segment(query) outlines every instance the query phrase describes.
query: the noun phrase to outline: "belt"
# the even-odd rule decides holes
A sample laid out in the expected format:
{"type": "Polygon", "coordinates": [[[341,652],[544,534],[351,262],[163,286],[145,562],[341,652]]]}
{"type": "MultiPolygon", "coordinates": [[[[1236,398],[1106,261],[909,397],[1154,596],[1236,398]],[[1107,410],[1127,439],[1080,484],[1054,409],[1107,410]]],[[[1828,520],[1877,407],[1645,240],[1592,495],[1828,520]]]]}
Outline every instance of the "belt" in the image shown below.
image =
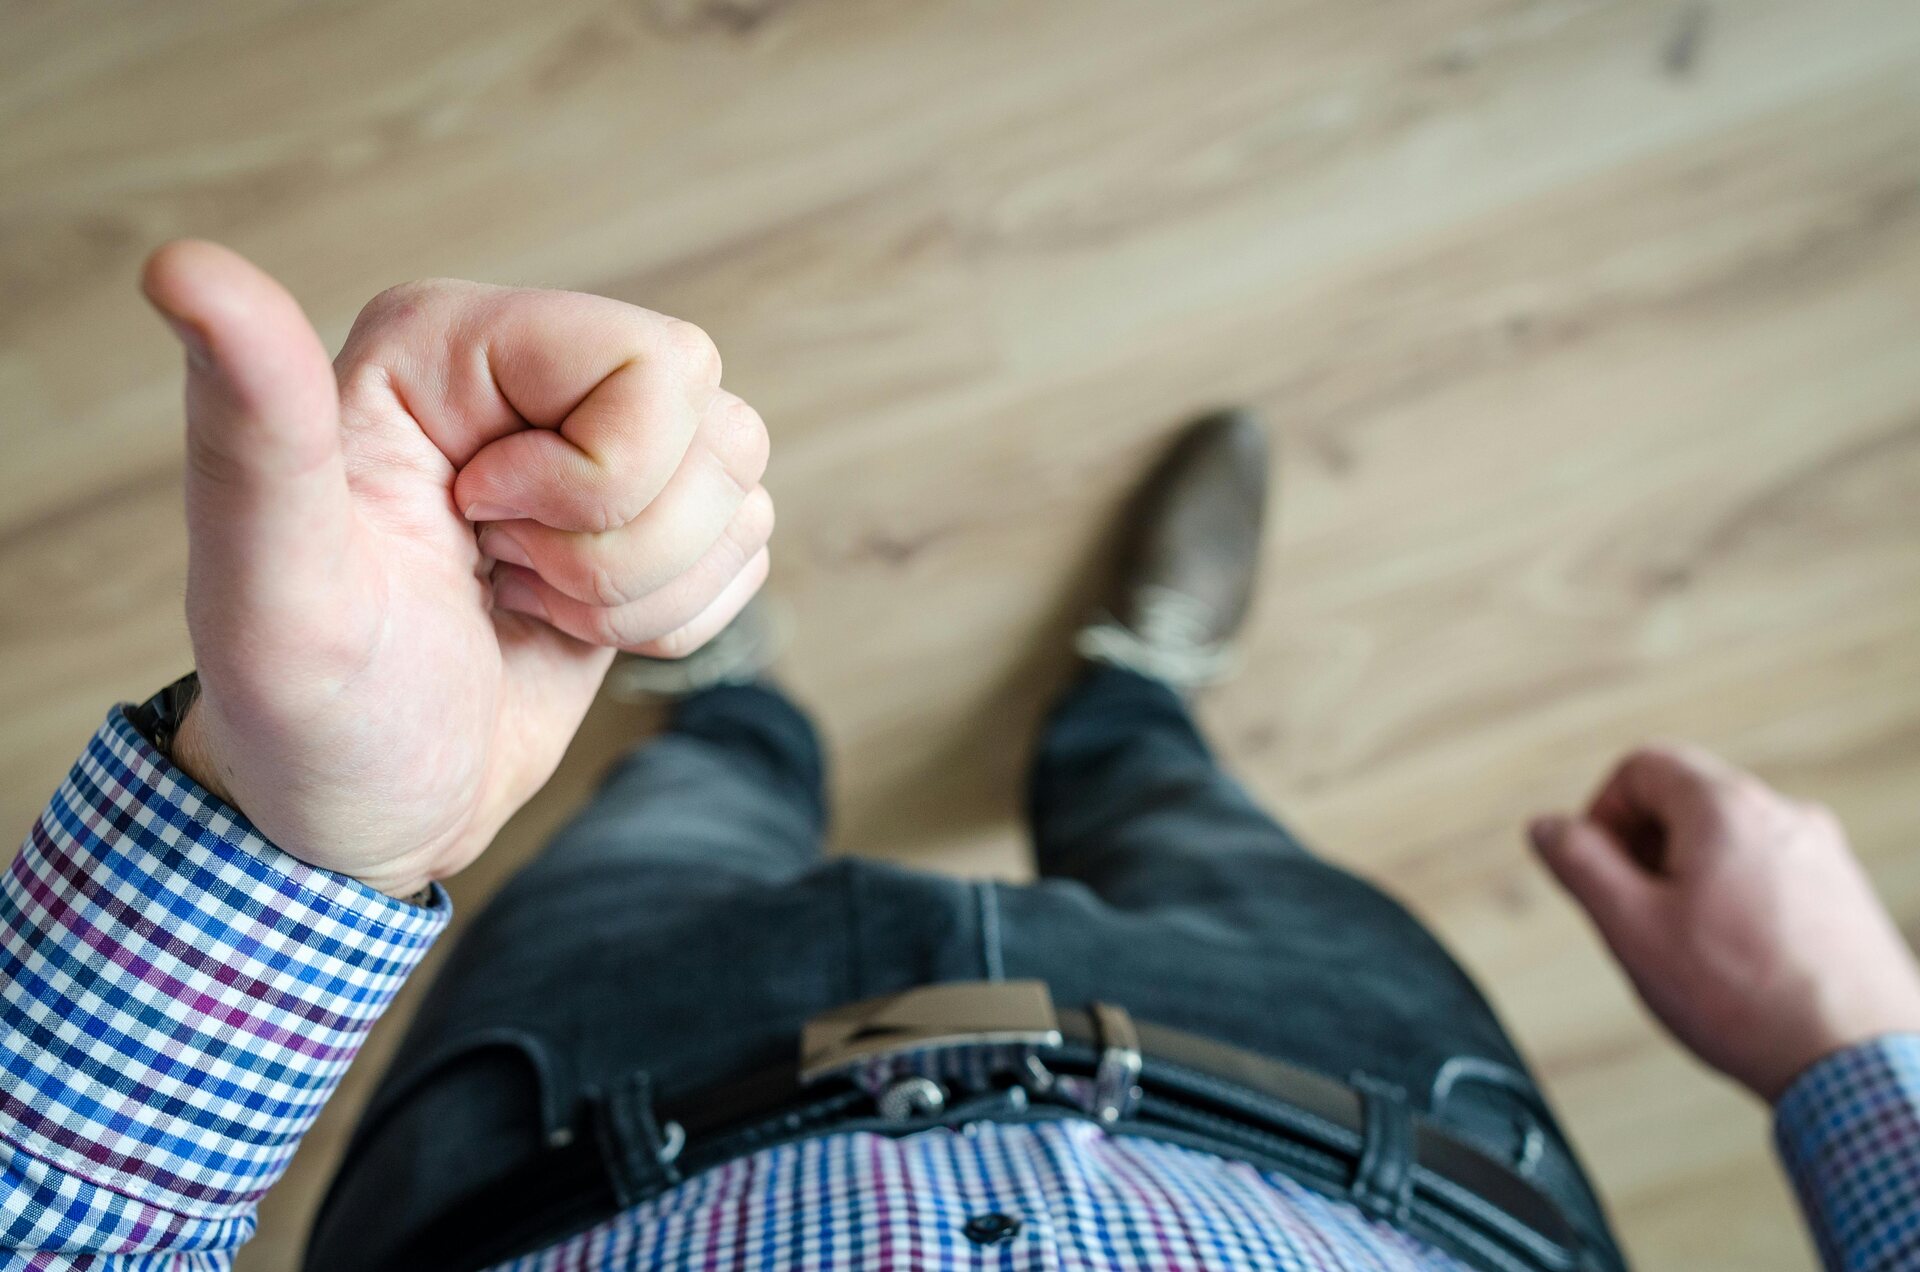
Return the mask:
{"type": "Polygon", "coordinates": [[[776,1145],[825,1133],[868,1131],[896,1135],[978,1119],[1085,1115],[1122,1132],[1182,1143],[1272,1169],[1357,1207],[1490,1272],[1586,1272],[1614,1265],[1572,1225],[1555,1200],[1518,1171],[1413,1109],[1399,1090],[1359,1076],[1348,1082],[1183,1031],[1137,1021],[1110,1003],[1079,1010],[1055,1008],[1044,981],[935,984],[835,1009],[806,1024],[797,1061],[658,1104],[644,1071],[629,1074],[590,1095],[573,1131],[560,1133],[542,1153],[408,1235],[390,1266],[470,1272],[550,1245],[663,1193],[694,1174],[776,1145]],[[980,1091],[995,1091],[993,1113],[980,1113],[980,1091]]]}

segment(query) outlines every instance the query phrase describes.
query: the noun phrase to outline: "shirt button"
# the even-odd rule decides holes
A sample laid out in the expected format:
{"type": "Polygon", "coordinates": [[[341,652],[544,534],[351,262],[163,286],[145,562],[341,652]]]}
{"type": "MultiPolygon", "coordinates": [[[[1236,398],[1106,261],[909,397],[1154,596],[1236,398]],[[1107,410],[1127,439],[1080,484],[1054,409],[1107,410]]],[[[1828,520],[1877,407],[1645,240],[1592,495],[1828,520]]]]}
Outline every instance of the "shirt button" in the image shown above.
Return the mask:
{"type": "Polygon", "coordinates": [[[963,1233],[969,1240],[982,1245],[992,1245],[1006,1241],[1018,1233],[1021,1226],[1019,1220],[1001,1212],[989,1212],[970,1218],[964,1226],[963,1233]]]}

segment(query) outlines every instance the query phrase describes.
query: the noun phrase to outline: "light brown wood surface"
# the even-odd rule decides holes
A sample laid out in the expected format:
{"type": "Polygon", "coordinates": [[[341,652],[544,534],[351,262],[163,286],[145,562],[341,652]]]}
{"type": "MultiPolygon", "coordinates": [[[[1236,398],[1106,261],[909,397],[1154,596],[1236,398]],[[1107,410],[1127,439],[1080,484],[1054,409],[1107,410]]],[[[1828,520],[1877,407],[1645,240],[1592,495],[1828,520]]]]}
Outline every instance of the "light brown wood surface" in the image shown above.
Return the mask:
{"type": "MultiPolygon", "coordinates": [[[[705,324],[775,435],[776,585],[799,621],[790,674],[837,748],[838,848],[971,872],[1023,872],[1014,808],[1023,751],[1123,495],[1183,416],[1223,401],[1267,410],[1281,439],[1283,503],[1246,676],[1203,711],[1232,762],[1315,843],[1405,895],[1486,982],[1549,1079],[1642,1267],[1768,1272],[1813,1264],[1769,1152],[1764,1112],[1678,1054],[1643,1017],[1576,914],[1527,860],[1517,828],[1529,811],[1578,799],[1616,751],[1647,735],[1690,735],[1843,812],[1883,892],[1909,924],[1920,921],[1920,12],[1911,1],[1343,0],[985,5],[799,0],[258,2],[0,6],[0,692],[0,808],[16,840],[110,702],[142,696],[185,667],[177,353],[132,286],[143,253],[178,233],[222,238],[285,278],[331,343],[380,287],[433,273],[602,291],[705,324]]],[[[267,1204],[245,1270],[291,1268],[310,1209],[419,984],[413,986],[267,1204]]],[[[454,893],[465,914],[539,842],[642,720],[616,707],[595,713],[560,776],[454,893]]]]}

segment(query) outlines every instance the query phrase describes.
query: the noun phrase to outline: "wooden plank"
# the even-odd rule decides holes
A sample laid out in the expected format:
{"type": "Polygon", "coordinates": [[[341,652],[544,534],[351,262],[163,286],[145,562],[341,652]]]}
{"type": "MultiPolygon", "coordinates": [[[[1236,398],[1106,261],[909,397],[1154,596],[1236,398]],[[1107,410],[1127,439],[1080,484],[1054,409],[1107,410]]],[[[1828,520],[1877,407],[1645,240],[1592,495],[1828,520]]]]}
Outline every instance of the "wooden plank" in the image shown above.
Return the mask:
{"type": "MultiPolygon", "coordinates": [[[[1694,735],[1841,809],[1899,916],[1920,931],[1920,873],[1908,793],[1920,746],[1920,27],[1908,2],[1299,1],[1282,5],[797,3],[399,0],[391,4],[129,5],[106,24],[66,8],[0,6],[0,390],[9,481],[0,491],[1,813],[20,831],[110,700],[140,695],[185,665],[176,354],[132,290],[140,255],[178,232],[224,237],[283,275],[334,341],[366,298],[396,280],[438,273],[600,290],[703,322],[775,432],[776,588],[800,622],[790,673],[836,746],[837,849],[1014,878],[1026,872],[1015,814],[1022,760],[1129,487],[1184,415],[1223,400],[1261,405],[1280,433],[1283,507],[1245,680],[1202,708],[1231,763],[1332,856],[1392,882],[1463,953],[1541,1064],[1643,1265],[1784,1271],[1813,1265],[1767,1151],[1763,1113],[1671,1051],[1516,841],[1526,812],[1579,798],[1616,750],[1650,733],[1694,735]]],[[[242,1269],[290,1268],[317,1194],[419,986],[415,984],[271,1199],[242,1269]]],[[[465,914],[527,857],[648,715],[600,708],[557,779],[455,891],[465,914]]]]}

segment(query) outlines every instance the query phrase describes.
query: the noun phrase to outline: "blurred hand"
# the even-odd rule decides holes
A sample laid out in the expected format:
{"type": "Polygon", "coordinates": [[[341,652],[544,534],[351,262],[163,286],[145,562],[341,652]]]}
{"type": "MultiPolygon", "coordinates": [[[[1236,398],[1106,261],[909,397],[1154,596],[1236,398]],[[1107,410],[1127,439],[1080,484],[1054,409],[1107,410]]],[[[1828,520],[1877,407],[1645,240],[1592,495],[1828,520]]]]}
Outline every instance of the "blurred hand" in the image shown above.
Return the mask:
{"type": "Polygon", "coordinates": [[[467,865],[553,772],[618,647],[667,656],[688,653],[722,628],[765,579],[773,509],[761,481],[768,439],[757,413],[719,386],[720,364],[709,339],[693,326],[604,298],[445,281],[408,284],[380,295],[364,309],[333,366],[296,302],[270,278],[225,248],[188,240],[164,247],[147,262],[143,289],[187,346],[188,622],[203,691],[177,736],[175,760],[293,856],[405,897],[467,865]]]}
{"type": "Polygon", "coordinates": [[[1802,1070],[1829,1053],[1890,1032],[1920,1031],[1920,971],[1828,809],[1783,797],[1757,779],[1698,748],[1662,746],[1636,751],[1617,766],[1582,817],[1545,816],[1530,825],[1530,837],[1549,868],[1587,912],[1653,1013],[1700,1059],[1772,1102],[1802,1070]]]}

